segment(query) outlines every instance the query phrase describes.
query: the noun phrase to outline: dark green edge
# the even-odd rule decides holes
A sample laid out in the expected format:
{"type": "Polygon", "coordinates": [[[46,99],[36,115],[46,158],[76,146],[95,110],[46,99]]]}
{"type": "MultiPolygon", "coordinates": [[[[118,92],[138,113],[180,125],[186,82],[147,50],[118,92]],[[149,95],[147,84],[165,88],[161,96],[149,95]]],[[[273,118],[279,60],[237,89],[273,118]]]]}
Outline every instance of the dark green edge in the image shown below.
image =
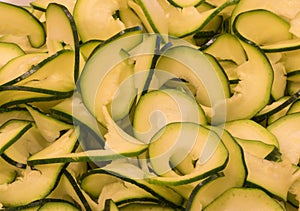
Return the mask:
{"type": "Polygon", "coordinates": [[[295,70],[291,72],[289,72],[285,75],[287,76],[287,80],[289,80],[289,77],[298,76],[300,77],[300,70],[295,70]]]}
{"type": "Polygon", "coordinates": [[[20,163],[14,160],[9,157],[4,153],[2,154],[1,155],[2,159],[4,160],[9,164],[21,169],[26,169],[27,165],[28,164],[20,163]]]}
{"type": "Polygon", "coordinates": [[[20,86],[8,85],[10,86],[0,86],[0,92],[3,91],[24,91],[35,92],[43,94],[55,95],[62,96],[70,96],[70,94],[73,94],[74,89],[67,91],[64,92],[60,91],[55,91],[47,89],[37,88],[36,87],[20,86]]]}
{"type": "Polygon", "coordinates": [[[62,95],[39,97],[28,98],[16,100],[5,103],[0,106],[1,109],[6,108],[11,106],[15,106],[21,104],[27,103],[42,102],[46,102],[51,101],[64,99],[69,97],[72,96],[72,92],[71,94],[67,93],[64,94],[66,95],[62,94],[62,95]]]}
{"type": "Polygon", "coordinates": [[[15,107],[1,108],[0,106],[0,115],[3,113],[5,113],[17,111],[22,111],[27,112],[27,109],[22,107],[15,107]]]}
{"type": "Polygon", "coordinates": [[[46,7],[43,7],[35,4],[34,0],[33,2],[30,2],[30,6],[34,9],[42,12],[46,12],[46,7]]]}
{"type": "Polygon", "coordinates": [[[199,180],[204,179],[216,173],[221,171],[226,167],[228,160],[228,155],[224,163],[224,164],[216,168],[210,170],[202,174],[195,176],[194,177],[181,180],[178,178],[180,180],[175,182],[171,181],[161,180],[158,178],[166,178],[164,177],[160,177],[160,176],[149,178],[147,178],[147,181],[152,184],[163,185],[175,185],[173,186],[183,185],[187,183],[196,182],[199,180]]]}
{"type": "Polygon", "coordinates": [[[118,206],[120,206],[136,202],[144,203],[148,203],[151,202],[157,204],[158,206],[160,202],[161,203],[162,202],[157,199],[149,198],[146,197],[142,198],[132,198],[124,200],[122,200],[114,203],[118,206]]]}
{"type": "Polygon", "coordinates": [[[300,49],[300,44],[296,45],[292,45],[280,48],[264,48],[264,46],[261,47],[264,52],[266,53],[270,53],[283,52],[296,50],[300,49]]]}
{"type": "Polygon", "coordinates": [[[111,206],[112,204],[117,206],[114,201],[110,198],[105,200],[104,209],[103,211],[111,211],[111,206]]]}
{"type": "MultiPolygon", "coordinates": [[[[80,162],[95,162],[110,161],[123,158],[127,158],[134,157],[140,154],[146,150],[148,148],[146,148],[133,154],[132,152],[128,153],[127,152],[121,153],[116,153],[108,155],[103,156],[92,156],[87,154],[86,156],[78,157],[76,157],[76,152],[75,154],[74,152],[74,157],[57,157],[36,159],[34,160],[29,160],[27,163],[32,166],[35,165],[44,164],[61,163],[80,162]]],[[[69,153],[67,154],[72,155],[73,153],[69,153]]]]}

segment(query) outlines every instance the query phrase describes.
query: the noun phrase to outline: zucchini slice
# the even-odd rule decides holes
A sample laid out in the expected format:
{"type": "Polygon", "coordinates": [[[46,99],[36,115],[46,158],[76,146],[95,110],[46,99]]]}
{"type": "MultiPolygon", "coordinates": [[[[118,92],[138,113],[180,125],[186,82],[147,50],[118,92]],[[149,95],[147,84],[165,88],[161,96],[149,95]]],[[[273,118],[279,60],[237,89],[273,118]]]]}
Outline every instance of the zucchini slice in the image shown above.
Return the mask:
{"type": "Polygon", "coordinates": [[[113,163],[101,168],[97,168],[87,172],[84,176],[81,184],[87,188],[89,193],[93,194],[94,197],[99,198],[103,192],[103,188],[107,185],[118,182],[124,182],[129,183],[138,187],[149,193],[160,201],[161,204],[167,205],[171,207],[181,207],[183,202],[183,198],[177,193],[171,189],[167,187],[148,183],[143,177],[145,173],[138,167],[128,163],[112,162],[113,163]],[[87,187],[87,180],[91,181],[89,187],[87,187]],[[92,180],[92,178],[98,179],[100,180],[92,180]]]}
{"type": "MultiPolygon", "coordinates": [[[[273,80],[273,70],[271,65],[269,61],[263,52],[258,48],[246,43],[242,42],[243,47],[247,55],[248,60],[244,63],[238,66],[237,73],[239,76],[239,83],[235,86],[233,95],[229,98],[225,99],[225,102],[219,104],[218,106],[225,106],[226,110],[226,121],[229,121],[241,119],[249,119],[256,115],[256,114],[268,104],[271,95],[271,91],[273,80]]],[[[212,110],[207,109],[207,114],[213,118],[217,121],[224,118],[224,113],[218,112],[218,108],[216,105],[216,110],[211,114],[212,110]]],[[[223,123],[221,121],[218,122],[223,123]]]]}
{"type": "Polygon", "coordinates": [[[68,50],[62,50],[44,60],[36,66],[35,71],[27,77],[13,84],[17,86],[32,87],[36,89],[45,90],[51,90],[52,93],[59,92],[72,92],[75,86],[74,75],[74,51],[68,50]],[[61,86],[57,86],[58,83],[61,86]]]}
{"type": "Polygon", "coordinates": [[[239,2],[233,11],[231,15],[231,21],[233,22],[237,15],[243,12],[260,9],[262,9],[270,11],[279,16],[284,17],[289,20],[294,19],[297,14],[299,11],[300,7],[299,2],[295,1],[277,0],[275,5],[273,1],[274,0],[266,0],[262,1],[258,0],[240,0],[239,2]]]}
{"type": "Polygon", "coordinates": [[[251,119],[257,122],[262,122],[262,120],[266,120],[267,125],[271,124],[273,122],[286,114],[289,108],[294,101],[296,101],[300,94],[300,93],[296,92],[294,95],[290,96],[285,96],[277,100],[266,106],[255,116],[251,119]]]}
{"type": "Polygon", "coordinates": [[[231,188],[219,197],[203,210],[205,211],[228,210],[236,211],[241,210],[250,211],[254,210],[275,211],[283,211],[284,209],[278,202],[273,199],[260,189],[248,188],[231,188]]]}
{"type": "Polygon", "coordinates": [[[86,63],[79,79],[79,83],[78,83],[83,102],[91,114],[93,114],[99,122],[105,126],[105,120],[102,111],[102,106],[110,105],[109,110],[115,120],[124,118],[128,114],[135,97],[136,97],[136,92],[133,79],[133,65],[130,64],[128,60],[128,55],[124,51],[128,51],[143,41],[143,36],[140,27],[134,27],[121,32],[110,39],[100,44],[93,53],[86,63]]]}
{"type": "Polygon", "coordinates": [[[176,123],[170,123],[157,132],[151,140],[148,151],[150,164],[153,169],[153,171],[159,176],[149,177],[148,181],[151,183],[166,185],[179,185],[197,181],[197,180],[205,178],[212,174],[224,169],[228,160],[228,152],[218,135],[214,132],[198,124],[186,122],[178,122],[176,123]]]}
{"type": "Polygon", "coordinates": [[[215,38],[215,40],[208,46],[205,49],[201,48],[204,52],[210,54],[220,61],[224,60],[228,60],[232,61],[236,64],[239,65],[243,63],[247,60],[247,56],[243,47],[237,37],[233,35],[228,33],[224,33],[215,38]]]}
{"type": "Polygon", "coordinates": [[[286,40],[267,45],[261,46],[261,49],[265,52],[273,53],[276,52],[281,52],[292,51],[300,49],[300,39],[298,38],[294,38],[292,39],[286,40]]]}
{"type": "Polygon", "coordinates": [[[37,89],[31,87],[13,86],[0,86],[0,96],[1,100],[0,103],[0,107],[5,108],[7,108],[11,106],[19,105],[24,103],[28,103],[47,102],[63,99],[70,97],[73,93],[56,92],[54,93],[50,90],[45,90],[37,88],[37,89]]]}
{"type": "Polygon", "coordinates": [[[0,73],[0,85],[11,85],[23,79],[23,78],[27,77],[35,71],[37,65],[48,57],[48,53],[28,53],[19,56],[11,60],[2,67],[0,73]]]}
{"type": "Polygon", "coordinates": [[[77,37],[77,44],[79,44],[78,37],[78,35],[73,33],[76,31],[77,33],[76,26],[72,17],[72,16],[66,7],[62,5],[54,3],[50,3],[47,7],[46,14],[45,12],[46,18],[47,39],[46,44],[49,51],[50,55],[64,48],[63,45],[67,45],[70,48],[74,50],[75,48],[75,40],[77,37]],[[59,48],[55,48],[56,45],[59,48]],[[72,29],[74,28],[75,30],[72,29]]]}
{"type": "Polygon", "coordinates": [[[13,183],[0,185],[0,200],[3,205],[7,207],[11,207],[25,205],[36,200],[42,199],[48,195],[52,190],[55,186],[61,170],[65,164],[54,164],[47,166],[36,166],[34,170],[26,169],[22,178],[14,181],[13,183]],[[28,190],[32,190],[29,193],[28,190]]]}
{"type": "Polygon", "coordinates": [[[257,140],[250,140],[238,138],[235,137],[236,140],[241,147],[242,147],[243,151],[255,156],[259,158],[267,158],[268,155],[270,155],[277,150],[278,150],[275,145],[271,144],[267,144],[264,142],[257,140]]]}
{"type": "Polygon", "coordinates": [[[98,40],[91,40],[86,42],[85,42],[80,45],[80,52],[83,57],[84,60],[86,61],[92,53],[95,48],[104,41],[98,40]]]}
{"type": "Polygon", "coordinates": [[[43,26],[41,22],[34,16],[30,12],[23,8],[15,5],[3,2],[0,2],[0,11],[1,17],[0,30],[0,34],[5,35],[10,34],[18,36],[27,36],[32,46],[36,48],[41,47],[45,43],[46,39],[46,34],[43,26]]]}
{"type": "Polygon", "coordinates": [[[254,43],[259,46],[271,44],[278,42],[292,39],[292,35],[289,31],[290,26],[289,22],[285,20],[277,15],[267,10],[258,9],[260,10],[253,10],[241,13],[235,18],[233,24],[232,29],[235,34],[242,40],[246,42],[254,43]]]}
{"type": "Polygon", "coordinates": [[[221,128],[211,127],[210,129],[214,130],[221,138],[223,142],[229,153],[228,163],[227,164],[223,171],[224,176],[218,177],[212,180],[205,184],[199,183],[193,190],[187,202],[187,210],[199,210],[199,207],[206,207],[218,197],[226,191],[231,188],[236,187],[242,187],[246,179],[247,172],[242,149],[233,137],[225,129],[224,132],[221,128]]]}
{"type": "Polygon", "coordinates": [[[79,74],[80,57],[79,46],[79,36],[77,32],[77,28],[73,17],[70,11],[63,5],[55,3],[50,3],[47,8],[45,15],[46,17],[46,21],[47,37],[46,44],[48,49],[48,53],[51,54],[61,50],[64,48],[71,48],[74,52],[74,81],[77,81],[79,74]]]}

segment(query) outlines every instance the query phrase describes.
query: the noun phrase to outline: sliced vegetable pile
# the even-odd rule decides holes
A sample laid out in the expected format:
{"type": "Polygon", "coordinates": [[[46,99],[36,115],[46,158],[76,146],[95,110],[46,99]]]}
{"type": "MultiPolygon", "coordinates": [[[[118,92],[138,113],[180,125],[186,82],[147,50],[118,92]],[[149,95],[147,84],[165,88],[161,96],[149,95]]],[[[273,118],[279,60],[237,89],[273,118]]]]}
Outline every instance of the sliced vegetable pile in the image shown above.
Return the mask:
{"type": "Polygon", "coordinates": [[[0,198],[1,210],[197,210],[300,210],[300,2],[296,0],[277,0],[276,4],[271,0],[111,0],[107,1],[89,0],[35,0],[28,6],[18,6],[0,1],[0,198]]]}

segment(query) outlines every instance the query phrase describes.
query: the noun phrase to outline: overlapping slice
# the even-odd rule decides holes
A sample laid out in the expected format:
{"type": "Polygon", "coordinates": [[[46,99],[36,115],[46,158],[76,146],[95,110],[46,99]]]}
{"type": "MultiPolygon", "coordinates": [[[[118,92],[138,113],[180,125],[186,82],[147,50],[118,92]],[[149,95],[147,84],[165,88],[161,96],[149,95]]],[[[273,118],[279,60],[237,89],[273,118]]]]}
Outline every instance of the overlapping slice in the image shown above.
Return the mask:
{"type": "Polygon", "coordinates": [[[178,185],[193,182],[205,178],[213,173],[220,171],[226,166],[228,159],[228,152],[218,135],[212,131],[197,124],[185,122],[181,122],[177,123],[171,123],[162,128],[151,140],[148,152],[151,165],[154,171],[158,176],[149,178],[149,182],[158,184],[171,185],[178,185]]]}

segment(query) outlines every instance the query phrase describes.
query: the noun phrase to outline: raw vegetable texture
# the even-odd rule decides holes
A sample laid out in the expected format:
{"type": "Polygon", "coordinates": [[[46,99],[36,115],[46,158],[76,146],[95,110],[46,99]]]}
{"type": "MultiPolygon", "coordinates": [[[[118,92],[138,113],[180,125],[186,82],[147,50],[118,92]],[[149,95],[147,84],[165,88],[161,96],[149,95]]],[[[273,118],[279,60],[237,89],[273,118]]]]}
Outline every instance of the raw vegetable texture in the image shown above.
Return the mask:
{"type": "Polygon", "coordinates": [[[0,210],[85,210],[89,211],[138,210],[184,210],[188,211],[211,210],[300,210],[300,4],[299,0],[178,0],[34,0],[28,4],[0,2],[0,210]]]}

